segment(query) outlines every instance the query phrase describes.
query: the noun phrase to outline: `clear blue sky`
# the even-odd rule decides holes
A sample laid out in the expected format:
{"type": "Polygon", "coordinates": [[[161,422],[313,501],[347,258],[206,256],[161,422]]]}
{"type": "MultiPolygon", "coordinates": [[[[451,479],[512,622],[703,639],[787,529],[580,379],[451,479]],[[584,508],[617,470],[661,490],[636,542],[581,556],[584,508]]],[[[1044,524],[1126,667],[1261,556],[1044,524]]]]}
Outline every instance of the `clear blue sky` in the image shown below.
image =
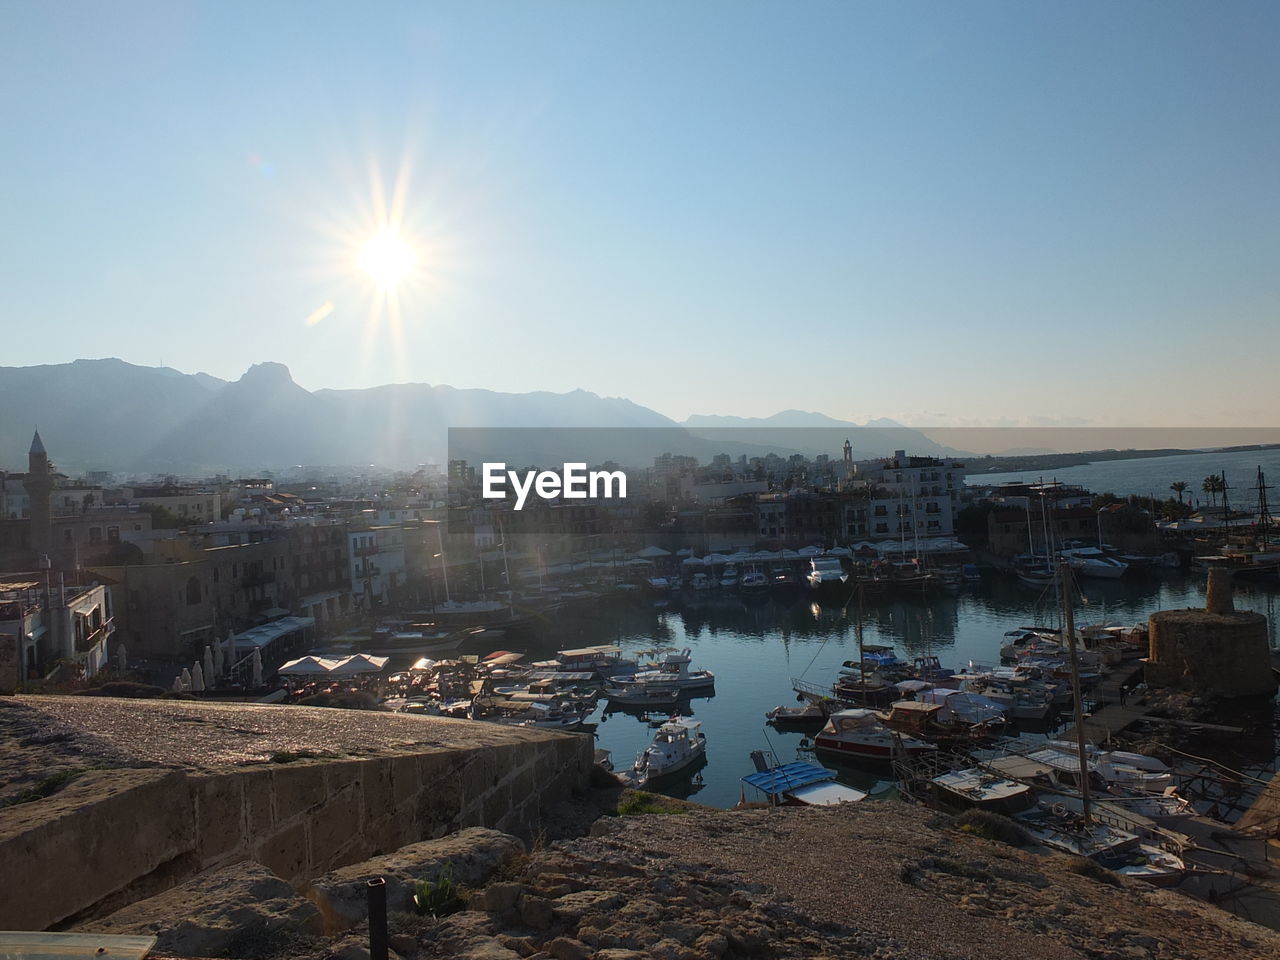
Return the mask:
{"type": "Polygon", "coordinates": [[[1277,423],[1280,343],[1280,5],[1259,3],[462,2],[409,4],[52,2],[0,1],[0,216],[1,364],[24,365],[107,355],[235,379],[255,360],[281,360],[305,388],[367,386],[399,379],[517,391],[582,389],[629,398],[679,418],[696,412],[765,415],[791,406],[843,417],[957,423],[1045,418],[1106,424],[1277,423]],[[398,289],[402,324],[371,323],[371,287],[351,264],[373,225],[370,174],[376,168],[389,192],[403,163],[412,174],[404,201],[405,227],[421,250],[415,275],[398,289]]]}

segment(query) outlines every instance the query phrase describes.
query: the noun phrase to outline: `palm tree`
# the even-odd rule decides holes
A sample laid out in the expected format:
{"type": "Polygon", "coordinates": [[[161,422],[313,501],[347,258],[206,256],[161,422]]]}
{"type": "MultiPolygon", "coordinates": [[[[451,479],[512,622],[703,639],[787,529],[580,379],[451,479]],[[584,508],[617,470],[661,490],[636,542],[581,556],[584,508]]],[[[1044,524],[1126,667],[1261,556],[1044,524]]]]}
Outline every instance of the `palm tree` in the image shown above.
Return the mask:
{"type": "Polygon", "coordinates": [[[1187,490],[1188,486],[1186,482],[1178,481],[1170,484],[1170,489],[1174,491],[1177,495],[1179,504],[1182,504],[1183,493],[1187,490]]]}
{"type": "Polygon", "coordinates": [[[1225,489],[1225,483],[1222,477],[1214,475],[1205,478],[1202,485],[1202,489],[1211,496],[1211,505],[1216,505],[1216,496],[1225,489]]]}

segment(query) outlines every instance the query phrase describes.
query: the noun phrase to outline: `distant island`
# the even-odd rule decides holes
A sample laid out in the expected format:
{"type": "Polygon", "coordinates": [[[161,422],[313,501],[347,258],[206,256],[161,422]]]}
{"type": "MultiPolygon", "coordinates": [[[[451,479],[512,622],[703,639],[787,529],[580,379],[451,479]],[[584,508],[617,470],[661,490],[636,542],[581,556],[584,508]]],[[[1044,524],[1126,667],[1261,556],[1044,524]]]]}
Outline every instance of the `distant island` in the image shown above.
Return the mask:
{"type": "Polygon", "coordinates": [[[1045,471],[1108,461],[1157,458],[1184,455],[1195,455],[1209,453],[1227,453],[1268,450],[1280,448],[1280,444],[1253,444],[1207,449],[1193,449],[1171,448],[1144,450],[1133,449],[1086,451],[1074,453],[1034,454],[1010,456],[975,456],[966,459],[968,476],[973,477],[982,474],[1045,471]]]}

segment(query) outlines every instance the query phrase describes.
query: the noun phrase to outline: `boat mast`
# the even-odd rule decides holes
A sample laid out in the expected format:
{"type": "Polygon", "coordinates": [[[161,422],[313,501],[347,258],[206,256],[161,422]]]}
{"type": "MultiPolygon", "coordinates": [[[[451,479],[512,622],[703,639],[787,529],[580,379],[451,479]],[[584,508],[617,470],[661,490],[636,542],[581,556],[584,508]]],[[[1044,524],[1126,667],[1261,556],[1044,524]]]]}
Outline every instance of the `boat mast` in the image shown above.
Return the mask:
{"type": "Polygon", "coordinates": [[[1078,756],[1080,785],[1084,823],[1086,829],[1092,825],[1085,732],[1083,722],[1079,661],[1071,600],[1071,574],[1068,562],[1064,559],[1059,562],[1059,575],[1061,582],[1062,613],[1067,637],[1070,656],[1075,730],[1078,756]]]}
{"type": "Polygon", "coordinates": [[[1260,464],[1257,469],[1258,515],[1257,524],[1261,531],[1261,549],[1264,553],[1268,550],[1269,538],[1269,530],[1272,520],[1269,510],[1266,492],[1269,488],[1265,482],[1265,476],[1260,464]]]}

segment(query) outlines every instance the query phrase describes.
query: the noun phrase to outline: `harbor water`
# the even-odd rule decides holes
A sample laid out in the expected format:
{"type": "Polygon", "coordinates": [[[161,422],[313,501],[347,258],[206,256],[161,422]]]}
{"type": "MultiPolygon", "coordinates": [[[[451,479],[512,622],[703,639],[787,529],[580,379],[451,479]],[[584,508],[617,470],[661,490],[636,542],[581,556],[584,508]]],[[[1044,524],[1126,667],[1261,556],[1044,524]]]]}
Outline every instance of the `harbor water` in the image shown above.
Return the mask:
{"type": "MultiPolygon", "coordinates": [[[[996,484],[1014,482],[1058,481],[1079,486],[1097,493],[1110,493],[1120,496],[1153,496],[1158,499],[1174,497],[1169,484],[1181,481],[1188,485],[1183,497],[1188,502],[1210,503],[1210,498],[1202,489],[1203,480],[1211,474],[1225,474],[1228,487],[1229,503],[1233,508],[1248,511],[1257,504],[1256,480],[1258,467],[1262,467],[1269,486],[1280,484],[1280,449],[1256,450],[1182,455],[1124,460],[1101,461],[1069,467],[1010,473],[969,473],[969,484],[996,484]]],[[[1267,493],[1274,510],[1276,491],[1271,490],[1267,493]]]]}
{"type": "MultiPolygon", "coordinates": [[[[746,603],[735,594],[691,601],[687,594],[663,607],[639,598],[598,602],[556,615],[519,643],[513,636],[510,647],[543,657],[560,648],[617,642],[629,657],[659,647],[690,648],[695,669],[709,669],[716,675],[715,696],[690,701],[689,708],[707,736],[707,762],[700,771],[651,788],[721,808],[739,801],[742,776],[752,772],[751,750],[772,750],[781,762],[812,756],[801,752],[802,733],[776,731],[764,722],[767,709],[797,703],[791,679],[830,684],[845,661],[857,659],[856,605],[818,605],[803,595],[787,605],[771,599],[746,603]]],[[[893,645],[899,656],[937,655],[945,667],[958,668],[968,662],[995,663],[1006,631],[1025,625],[1057,625],[1057,608],[1052,594],[997,575],[956,593],[871,599],[864,604],[864,642],[893,645]]],[[[1108,623],[1132,625],[1157,610],[1204,606],[1204,577],[1193,573],[1171,572],[1133,576],[1117,581],[1083,580],[1077,625],[1108,623]]],[[[628,766],[654,734],[648,722],[636,713],[611,712],[603,702],[596,711],[598,746],[611,752],[616,767],[628,766]]],[[[1236,606],[1267,615],[1273,648],[1277,646],[1276,612],[1280,609],[1280,592],[1239,584],[1236,593],[1236,606]]],[[[874,793],[892,789],[889,767],[837,766],[843,782],[874,793]]]]}

